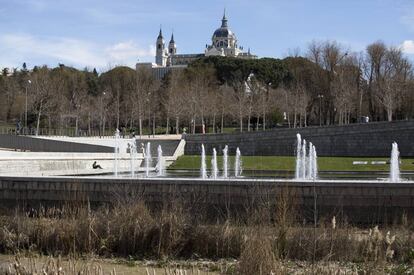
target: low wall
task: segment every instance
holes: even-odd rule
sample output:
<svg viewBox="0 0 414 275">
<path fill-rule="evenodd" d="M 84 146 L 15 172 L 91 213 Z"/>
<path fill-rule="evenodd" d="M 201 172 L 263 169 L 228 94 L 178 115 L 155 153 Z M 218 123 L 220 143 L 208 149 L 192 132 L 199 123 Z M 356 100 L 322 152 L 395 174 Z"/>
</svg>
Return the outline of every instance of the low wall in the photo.
<svg viewBox="0 0 414 275">
<path fill-rule="evenodd" d="M 185 135 L 186 144 L 185 154 L 192 155 L 199 155 L 201 152 L 201 144 L 204 144 L 207 154 L 212 154 L 212 149 L 215 147 L 220 155 L 226 143 L 228 145 L 230 154 L 235 154 L 236 148 L 240 148 L 242 155 L 260 155 L 267 156 L 271 155 L 288 156 L 292 156 L 295 154 L 296 142 L 296 134 L 300 133 L 303 138 L 313 143 L 316 147 L 319 156 L 342 156 L 357 157 L 361 156 L 374 157 L 386 157 L 390 155 L 392 142 L 397 141 L 402 157 L 414 157 L 414 120 L 408 120 L 406 121 L 380 122 L 361 124 L 354 124 L 343 126 L 335 126 L 313 127 L 290 129 L 286 128 L 257 132 L 249 132 L 230 134 Z"/>
<path fill-rule="evenodd" d="M 105 153 L 109 153 L 114 151 L 113 147 L 97 145 L 89 144 L 85 144 L 65 141 L 59 140 L 51 140 L 32 137 L 28 136 L 24 136 L 5 134 L 0 134 L 0 148 L 4 148 L 16 150 L 38 152 L 72 152 Z"/>
<path fill-rule="evenodd" d="M 76 201 L 88 201 L 93 204 L 110 203 L 132 199 L 136 201 L 142 200 L 150 204 L 161 204 L 166 201 L 178 200 L 197 209 L 206 208 L 215 215 L 222 215 L 228 211 L 235 213 L 242 213 L 248 209 L 266 203 L 275 204 L 282 195 L 286 195 L 291 201 L 301 219 L 312 220 L 315 211 L 318 218 L 335 216 L 339 219 L 346 219 L 352 222 L 372 223 L 391 222 L 399 219 L 404 212 L 411 217 L 414 213 L 414 182 L 394 183 L 367 181 L 356 182 L 348 181 L 340 181 L 294 182 L 286 180 L 273 181 L 269 180 L 245 180 L 237 181 L 229 180 L 169 179 L 88 178 L 46 177 L 0 177 L 0 206 L 12 206 L 21 205 L 25 207 L 32 207 L 40 204 L 47 205 L 56 205 Z"/>
<path fill-rule="evenodd" d="M 73 175 L 91 174 L 104 173 L 113 173 L 114 167 L 114 153 L 67 153 L 45 152 L 24 152 L 0 151 L 0 175 L 29 176 Z M 123 172 L 130 171 L 130 154 L 120 154 L 119 159 L 118 171 Z M 139 153 L 135 162 L 137 171 L 142 163 L 143 156 Z M 96 161 L 103 169 L 93 169 L 92 164 Z"/>
<path fill-rule="evenodd" d="M 66 137 L 44 136 L 40 136 L 38 137 L 32 137 L 39 140 L 43 140 L 44 142 L 51 141 L 59 141 L 68 142 L 72 144 L 78 144 L 99 146 L 103 147 L 103 146 L 112 148 L 110 152 L 114 152 L 115 143 L 117 142 L 119 149 L 120 153 L 125 153 L 129 152 L 129 145 L 134 140 L 131 138 L 120 138 L 116 141 L 113 137 L 107 137 L 103 138 L 95 137 Z M 164 156 L 173 156 L 175 152 L 181 141 L 180 136 L 174 135 L 166 135 L 166 137 L 162 138 L 158 135 L 157 138 L 147 138 L 149 137 L 140 138 L 138 135 L 136 138 L 136 143 L 138 152 L 142 153 L 146 143 L 151 142 L 151 154 L 156 157 L 157 153 L 157 147 L 160 145 L 162 148 Z"/>
</svg>

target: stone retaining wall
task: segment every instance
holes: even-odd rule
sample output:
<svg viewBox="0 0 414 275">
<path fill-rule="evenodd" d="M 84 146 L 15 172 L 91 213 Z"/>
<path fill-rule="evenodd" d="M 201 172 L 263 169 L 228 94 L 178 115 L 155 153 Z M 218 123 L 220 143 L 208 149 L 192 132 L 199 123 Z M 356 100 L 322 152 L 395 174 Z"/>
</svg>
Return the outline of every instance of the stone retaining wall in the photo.
<svg viewBox="0 0 414 275">
<path fill-rule="evenodd" d="M 263 180 L 244 180 L 240 181 L 224 180 L 176 179 L 131 179 L 123 178 L 119 179 L 107 178 L 25 177 L 0 177 L 0 206 L 12 206 L 21 205 L 25 207 L 30 207 L 38 205 L 57 205 L 75 201 L 88 201 L 93 204 L 111 203 L 131 199 L 135 201 L 143 200 L 150 204 L 161 204 L 166 201 L 177 200 L 198 209 L 204 207 L 216 215 L 222 215 L 228 211 L 242 213 L 247 209 L 267 203 L 276 204 L 281 195 L 286 195 L 295 207 L 295 212 L 301 220 L 311 221 L 315 210 L 318 218 L 335 216 L 339 219 L 346 219 L 351 222 L 368 223 L 374 223 L 398 221 L 403 213 L 410 216 L 414 215 L 414 182 L 395 183 L 368 181 L 355 182 L 349 181 L 340 181 L 294 182 L 286 180 L 275 181 Z"/>
<path fill-rule="evenodd" d="M 185 154 L 192 155 L 199 155 L 201 152 L 201 144 L 204 144 L 207 154 L 212 154 L 212 149 L 215 147 L 220 155 L 225 145 L 228 144 L 230 154 L 235 154 L 236 147 L 239 147 L 243 155 L 261 155 L 266 156 L 270 155 L 289 156 L 293 156 L 295 153 L 296 134 L 300 133 L 304 139 L 313 143 L 316 147 L 319 156 L 380 157 L 386 157 L 390 155 L 392 142 L 397 141 L 402 157 L 414 157 L 414 120 L 406 120 L 408 121 L 380 122 L 361 124 L 354 124 L 343 126 L 335 126 L 313 127 L 290 129 L 287 128 L 264 131 L 227 134 L 185 135 L 186 145 Z"/>
</svg>

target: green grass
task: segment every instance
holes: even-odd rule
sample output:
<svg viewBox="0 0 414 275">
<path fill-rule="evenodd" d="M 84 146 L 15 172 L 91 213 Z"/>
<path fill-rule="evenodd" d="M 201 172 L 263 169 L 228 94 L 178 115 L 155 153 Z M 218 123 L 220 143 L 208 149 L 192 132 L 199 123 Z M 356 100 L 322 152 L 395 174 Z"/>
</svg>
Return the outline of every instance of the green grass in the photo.
<svg viewBox="0 0 414 275">
<path fill-rule="evenodd" d="M 224 127 L 223 129 L 223 133 L 234 133 L 239 132 L 239 129 L 234 127 Z M 212 127 L 208 127 L 208 133 L 213 133 L 213 129 Z M 220 134 L 221 129 L 219 126 L 218 129 L 217 129 Z"/>
<path fill-rule="evenodd" d="M 389 171 L 389 164 L 381 165 L 372 165 L 370 161 L 388 161 L 388 158 L 378 157 L 379 158 L 371 157 L 318 157 L 318 167 L 320 171 Z M 294 171 L 295 167 L 295 158 L 286 156 L 242 156 L 243 170 L 275 170 Z M 187 155 L 178 158 L 176 162 L 169 167 L 171 169 L 200 169 L 201 156 Z M 401 170 L 406 171 L 414 171 L 414 159 L 402 159 Z M 353 165 L 353 161 L 368 161 L 369 164 L 365 165 Z M 207 163 L 207 167 L 210 168 L 211 156 L 206 156 Z M 220 168 L 222 165 L 222 157 L 218 156 L 218 164 Z M 229 157 L 230 162 L 234 164 L 234 157 Z"/>
</svg>

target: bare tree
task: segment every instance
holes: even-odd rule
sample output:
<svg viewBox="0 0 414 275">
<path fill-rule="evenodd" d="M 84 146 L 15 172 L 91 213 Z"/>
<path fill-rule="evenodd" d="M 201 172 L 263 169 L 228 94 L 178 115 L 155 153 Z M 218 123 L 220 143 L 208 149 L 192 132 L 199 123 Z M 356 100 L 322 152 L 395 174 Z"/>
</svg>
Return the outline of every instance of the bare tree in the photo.
<svg viewBox="0 0 414 275">
<path fill-rule="evenodd" d="M 79 129 L 79 120 L 84 110 L 88 107 L 86 103 L 87 95 L 87 87 L 85 75 L 84 73 L 77 71 L 69 71 L 63 72 L 64 68 L 60 68 L 59 72 L 66 83 L 66 96 L 68 104 L 68 111 L 67 109 L 68 114 L 75 118 L 75 132 L 77 136 Z"/>
<path fill-rule="evenodd" d="M 10 76 L 4 75 L 0 77 L 0 86 L 1 112 L 1 116 L 2 120 L 7 121 L 12 117 L 16 115 L 14 111 L 14 106 L 18 103 L 17 101 L 20 89 L 15 76 Z"/>
<path fill-rule="evenodd" d="M 323 98 L 324 105 L 321 109 L 325 110 L 325 120 L 327 124 L 334 123 L 336 115 L 333 96 L 332 84 L 335 79 L 337 73 L 336 72 L 337 67 L 343 62 L 344 58 L 348 55 L 348 51 L 345 51 L 342 45 L 341 45 L 335 41 L 327 41 L 323 42 L 312 42 L 308 47 L 308 53 L 307 55 L 310 60 L 314 62 L 324 70 L 322 71 L 316 71 L 316 77 L 319 83 L 321 83 L 320 87 L 324 87 L 325 88 L 319 91 L 319 96 Z"/>
<path fill-rule="evenodd" d="M 183 87 L 182 83 L 184 76 L 182 71 L 174 70 L 170 72 L 168 78 L 168 82 L 164 92 L 166 93 L 161 97 L 161 101 L 165 111 L 166 119 L 166 134 L 170 134 L 170 120 L 171 118 L 175 119 L 176 134 L 179 134 L 179 126 L 180 116 L 182 115 L 184 108 L 184 102 Z"/>
<path fill-rule="evenodd" d="M 143 132 L 143 121 L 149 107 L 150 107 L 151 95 L 153 95 L 156 89 L 156 85 L 155 80 L 152 74 L 151 69 L 144 67 L 140 67 L 137 71 L 136 77 L 136 81 L 135 92 L 132 94 L 131 99 L 134 103 L 136 105 L 134 106 L 135 114 L 138 115 L 139 125 L 139 135 L 142 136 Z"/>
<path fill-rule="evenodd" d="M 403 92 L 406 86 L 406 82 L 411 73 L 411 66 L 409 62 L 404 58 L 400 49 L 395 48 L 391 48 L 387 50 L 385 58 L 383 73 L 383 77 L 377 85 L 378 89 L 376 95 L 379 102 L 384 107 L 387 114 L 387 120 L 392 121 L 395 110 L 401 105 Z"/>
<path fill-rule="evenodd" d="M 323 47 L 321 42 L 313 40 L 308 46 L 307 58 L 319 66 L 322 66 L 323 57 L 322 56 Z"/>
<path fill-rule="evenodd" d="M 287 123 L 288 123 L 288 127 L 291 128 L 291 121 L 290 119 L 291 115 L 291 111 L 293 108 L 291 103 L 292 101 L 290 92 L 285 86 L 281 85 L 274 92 L 274 97 L 280 99 L 278 100 L 274 100 L 274 104 L 277 108 L 283 112 L 286 117 Z"/>
<path fill-rule="evenodd" d="M 375 93 L 382 89 L 381 84 L 383 76 L 384 71 L 383 71 L 386 54 L 387 50 L 386 46 L 383 42 L 379 41 L 372 44 L 368 45 L 366 52 L 366 58 L 364 66 L 365 76 L 367 80 L 367 94 L 368 98 L 369 110 L 371 117 L 375 118 L 375 113 L 377 113 L 375 106 Z"/>
<path fill-rule="evenodd" d="M 224 133 L 225 120 L 225 116 L 231 113 L 231 110 L 227 107 L 231 106 L 231 101 L 233 90 L 226 84 L 220 86 L 217 92 L 218 92 L 217 101 L 216 105 L 219 111 L 220 117 L 220 133 Z"/>
<path fill-rule="evenodd" d="M 31 78 L 32 84 L 32 92 L 30 98 L 30 105 L 33 111 L 37 115 L 36 132 L 38 136 L 40 127 L 41 116 L 49 110 L 53 105 L 53 101 L 52 101 L 54 93 L 61 94 L 61 87 L 59 79 L 54 75 L 52 75 L 48 68 L 45 65 L 36 72 L 32 74 Z"/>
<path fill-rule="evenodd" d="M 246 102 L 247 124 L 247 131 L 250 132 L 251 130 L 251 119 L 253 114 L 259 114 L 258 109 L 256 105 L 257 101 L 258 98 L 261 93 L 262 87 L 258 79 L 253 75 L 255 74 L 250 74 L 245 83 L 246 98 Z"/>
<path fill-rule="evenodd" d="M 349 124 L 350 122 L 351 112 L 356 109 L 358 95 L 360 75 L 361 75 L 360 70 L 356 56 L 349 56 L 345 61 L 337 70 L 335 73 L 335 77 L 332 83 L 332 89 L 333 101 L 338 119 L 338 124 Z"/>
<path fill-rule="evenodd" d="M 247 78 L 239 71 L 237 71 L 232 73 L 231 77 L 230 84 L 233 90 L 232 95 L 232 100 L 233 104 L 231 106 L 233 111 L 232 112 L 234 116 L 238 118 L 239 124 L 239 131 L 243 133 L 243 121 L 246 116 L 246 103 L 248 99 L 248 96 L 246 92 L 246 82 Z"/>
</svg>

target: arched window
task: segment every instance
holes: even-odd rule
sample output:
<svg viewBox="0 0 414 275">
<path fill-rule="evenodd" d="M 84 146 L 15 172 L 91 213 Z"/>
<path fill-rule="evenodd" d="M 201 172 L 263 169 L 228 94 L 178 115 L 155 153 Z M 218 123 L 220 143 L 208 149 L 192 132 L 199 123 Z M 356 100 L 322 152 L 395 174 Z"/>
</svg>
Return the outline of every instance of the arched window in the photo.
<svg viewBox="0 0 414 275">
<path fill-rule="evenodd" d="M 223 45 L 223 41 L 220 41 L 220 47 L 224 46 Z"/>
<path fill-rule="evenodd" d="M 158 44 L 158 49 L 161 49 L 161 44 Z"/>
</svg>

